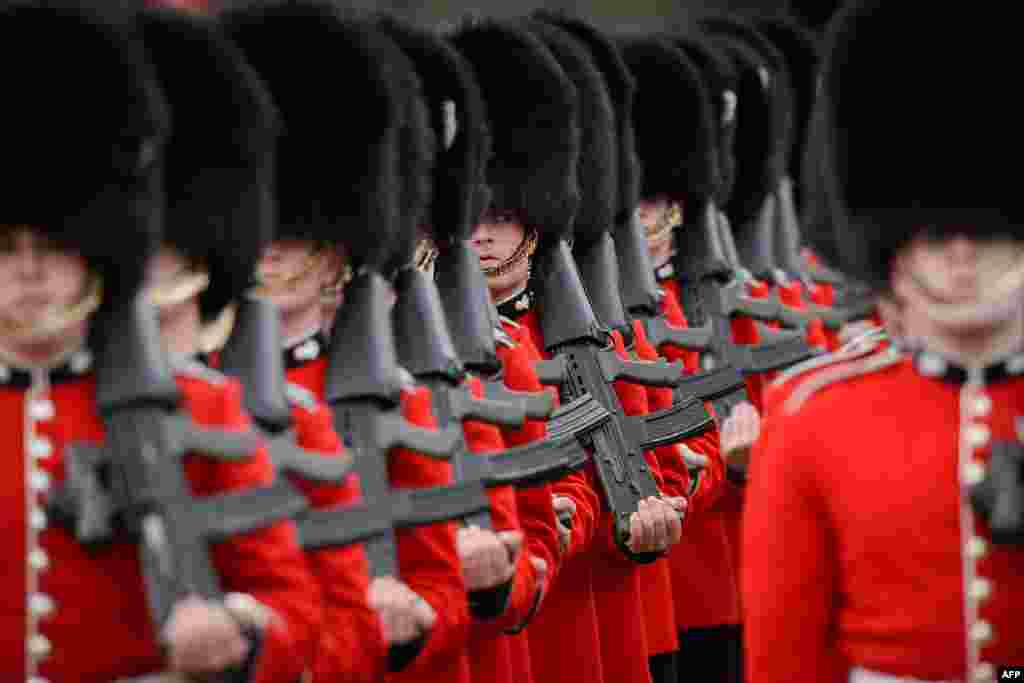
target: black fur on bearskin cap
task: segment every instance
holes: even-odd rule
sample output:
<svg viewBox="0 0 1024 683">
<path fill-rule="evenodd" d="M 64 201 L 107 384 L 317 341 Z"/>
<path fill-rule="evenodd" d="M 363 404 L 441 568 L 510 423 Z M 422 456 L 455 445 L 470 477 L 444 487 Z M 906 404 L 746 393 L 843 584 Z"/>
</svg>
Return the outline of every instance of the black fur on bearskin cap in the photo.
<svg viewBox="0 0 1024 683">
<path fill-rule="evenodd" d="M 354 267 L 380 268 L 391 256 L 397 234 L 399 180 L 397 176 L 398 136 L 402 113 L 402 96 L 388 72 L 388 42 L 376 29 L 349 16 L 332 5 L 316 0 L 278 0 L 232 10 L 221 15 L 222 25 L 269 88 L 284 124 L 276 156 L 275 177 L 278 208 L 278 237 L 304 239 L 344 245 Z M 319 87 L 311 87 L 311 76 L 326 71 L 331 77 Z"/>
<path fill-rule="evenodd" d="M 864 0 L 849 3 L 831 25 L 822 75 L 822 142 L 810 151 L 822 157 L 816 165 L 826 189 L 813 200 L 833 202 L 821 213 L 831 216 L 844 271 L 877 286 L 886 286 L 891 257 L 922 228 L 939 237 L 960 234 L 979 238 L 1002 235 L 1024 240 L 1024 216 L 1016 200 L 1020 180 L 1000 162 L 1020 157 L 1019 108 L 999 98 L 1018 75 L 1017 29 L 1006 5 L 991 3 L 966 13 L 951 7 L 908 1 L 896 3 Z M 914 49 L 907 49 L 907 35 L 915 36 Z M 953 49 L 969 43 L 970 49 Z"/>
<path fill-rule="evenodd" d="M 792 178 L 799 180 L 801 176 L 800 168 L 804 153 L 804 148 L 817 85 L 818 70 L 820 65 L 820 55 L 818 43 L 814 35 L 791 17 L 779 14 L 769 17 L 760 16 L 752 19 L 757 30 L 769 40 L 783 56 L 788 74 L 791 93 L 793 131 L 791 137 L 791 146 L 787 171 Z"/>
<path fill-rule="evenodd" d="M 540 20 L 527 18 L 521 20 L 521 25 L 536 36 L 546 45 L 576 88 L 577 100 L 577 121 L 580 133 L 580 151 L 577 162 L 580 203 L 576 213 L 573 229 L 575 244 L 590 245 L 613 229 L 618 208 L 617 195 L 617 144 L 615 111 L 602 75 L 586 47 L 570 34 L 555 25 Z"/>
<path fill-rule="evenodd" d="M 42 231 L 47 237 L 80 253 L 104 282 L 104 309 L 135 295 L 143 281 L 148 258 L 158 244 L 161 219 L 160 162 L 169 123 L 165 104 L 129 15 L 102 16 L 80 5 L 55 2 L 43 3 L 8 3 L 0 7 L 0 84 L 6 100 L 0 119 L 4 159 L 0 179 L 5 194 L 0 214 L 0 230 L 26 225 Z"/>
<path fill-rule="evenodd" d="M 488 163 L 487 179 L 493 195 L 492 205 L 497 209 L 516 211 L 527 225 L 539 231 L 546 239 L 571 238 L 579 199 L 577 179 L 577 159 L 580 149 L 580 134 L 576 118 L 577 98 L 575 86 L 543 43 L 522 27 L 492 20 L 472 20 L 463 24 L 449 39 L 470 63 L 476 75 L 487 110 L 492 142 L 492 155 Z"/>
<path fill-rule="evenodd" d="M 655 37 L 623 40 L 622 53 L 637 82 L 637 90 L 634 109 L 634 120 L 637 148 L 643 170 L 641 196 L 647 199 L 665 197 L 689 205 L 704 203 L 715 191 L 716 164 L 712 110 L 708 92 L 697 68 L 683 53 L 667 40 Z"/>
<path fill-rule="evenodd" d="M 486 114 L 479 88 L 469 64 L 444 38 L 392 17 L 381 17 L 379 27 L 386 32 L 412 61 L 419 76 L 432 130 L 436 156 L 433 173 L 433 193 L 427 221 L 433 239 L 442 247 L 469 238 L 483 208 L 473 201 L 475 196 L 486 182 L 485 174 L 489 145 Z"/>
<path fill-rule="evenodd" d="M 769 40 L 748 21 L 737 15 L 719 15 L 704 18 L 697 24 L 710 35 L 734 40 L 754 50 L 760 63 L 759 69 L 764 69 L 768 84 L 765 90 L 769 98 L 773 128 L 767 141 L 769 153 L 764 171 L 768 185 L 774 190 L 787 171 L 794 133 L 793 96 L 790 76 L 784 56 Z M 737 150 L 737 163 L 745 161 L 741 154 L 742 150 Z"/>
<path fill-rule="evenodd" d="M 412 60 L 381 25 L 381 16 L 360 20 L 378 34 L 380 46 L 378 52 L 396 92 L 399 96 L 399 116 L 397 170 L 397 219 L 395 240 L 390 258 L 382 269 L 384 273 L 391 274 L 412 263 L 419 236 L 419 228 L 426 218 L 431 201 L 435 155 L 435 140 L 427 105 L 423 97 L 421 81 Z"/>
<path fill-rule="evenodd" d="M 553 24 L 570 34 L 587 47 L 595 64 L 601 72 L 615 112 L 615 124 L 618 141 L 617 154 L 618 191 L 615 224 L 620 225 L 631 220 L 639 199 L 640 167 L 636 152 L 633 125 L 633 112 L 636 84 L 615 43 L 611 38 L 586 21 L 561 12 L 541 10 L 532 14 L 534 18 Z"/>
<path fill-rule="evenodd" d="M 213 19 L 174 10 L 158 9 L 141 13 L 139 22 L 150 58 L 166 97 L 174 124 L 165 152 L 164 182 L 166 198 L 164 242 L 177 248 L 191 262 L 205 266 L 210 274 L 210 285 L 198 299 L 203 319 L 213 319 L 251 284 L 260 253 L 273 237 L 272 171 L 275 142 L 279 131 L 276 111 L 265 87 L 245 60 L 240 50 L 222 33 Z"/>
<path fill-rule="evenodd" d="M 698 69 L 708 94 L 713 116 L 712 124 L 718 171 L 713 198 L 718 206 L 726 205 L 730 196 L 735 177 L 735 166 L 734 145 L 736 122 L 737 93 L 739 85 L 739 73 L 733 60 L 708 35 L 693 27 L 685 31 L 674 33 L 667 37 L 682 51 Z"/>
<path fill-rule="evenodd" d="M 783 143 L 777 137 L 777 119 L 778 113 L 771 90 L 771 82 L 763 80 L 769 69 L 762 58 L 752 47 L 731 36 L 717 35 L 716 44 L 733 60 L 738 72 L 737 106 L 733 152 L 735 159 L 735 174 L 728 202 L 723 206 L 735 225 L 751 220 L 760 210 L 766 197 L 778 187 L 784 165 L 779 151 Z"/>
<path fill-rule="evenodd" d="M 789 0 L 788 4 L 790 13 L 800 21 L 802 25 L 813 31 L 820 33 L 824 31 L 832 19 L 844 4 L 844 0 Z"/>
</svg>

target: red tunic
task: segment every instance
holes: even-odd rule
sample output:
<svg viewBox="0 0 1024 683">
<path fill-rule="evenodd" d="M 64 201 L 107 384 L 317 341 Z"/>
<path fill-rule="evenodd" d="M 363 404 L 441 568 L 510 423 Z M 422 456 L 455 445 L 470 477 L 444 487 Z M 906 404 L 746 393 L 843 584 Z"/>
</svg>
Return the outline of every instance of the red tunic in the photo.
<svg viewBox="0 0 1024 683">
<path fill-rule="evenodd" d="M 475 621 L 470 630 L 469 651 L 472 674 L 475 681 L 494 683 L 529 683 L 532 679 L 529 659 L 512 658 L 508 635 L 503 634 L 504 630 L 522 625 L 530 615 L 538 591 L 537 577 L 529 558 L 529 552 L 525 545 L 519 555 L 507 608 L 500 617 L 484 622 Z M 492 523 L 495 531 L 521 530 L 515 489 L 511 487 L 489 489 Z M 501 432 L 496 426 L 474 421 L 465 421 L 464 426 L 465 438 L 470 451 L 476 455 L 504 450 L 505 444 Z M 483 397 L 483 387 L 478 377 L 468 379 L 473 396 Z"/>
<path fill-rule="evenodd" d="M 36 675 L 57 682 L 96 683 L 163 670 L 166 666 L 149 616 L 136 543 L 121 540 L 94 552 L 86 551 L 64 527 L 48 525 L 42 509 L 48 490 L 64 481 L 64 447 L 71 442 L 103 442 L 104 429 L 95 409 L 95 378 L 84 371 L 86 355 L 79 355 L 82 364 L 71 363 L 73 371 L 26 371 L 0 367 L 0 421 L 3 425 L 4 480 L 9 482 L 0 527 L 10 547 L 9 561 L 3 564 L 0 599 L 0 681 L 27 681 L 32 664 L 29 648 L 37 648 Z M 320 621 L 319 592 L 307 569 L 291 523 L 281 523 L 213 546 L 212 557 L 226 591 L 247 592 L 278 615 L 265 635 L 256 680 L 267 683 L 296 680 L 312 657 Z M 201 425 L 241 431 L 250 425 L 243 411 L 238 384 L 207 369 L 189 366 L 176 375 L 185 410 Z M 201 496 L 270 483 L 274 470 L 262 449 L 246 461 L 227 463 L 192 457 L 186 460 L 186 473 L 195 495 Z"/>
<path fill-rule="evenodd" d="M 992 545 L 986 524 L 976 516 L 966 495 L 970 482 L 985 472 L 992 440 L 1018 440 L 1015 420 L 1024 413 L 1024 358 L 1017 356 L 982 373 L 968 373 L 930 353 L 912 360 L 889 349 L 890 366 L 825 386 L 810 395 L 795 414 L 773 411 L 753 452 L 744 540 L 747 561 L 742 577 L 747 638 L 748 681 L 842 680 L 847 666 L 925 680 L 996 680 L 992 665 L 1024 662 L 1024 555 L 1020 549 Z M 816 376 L 813 372 L 794 382 L 807 382 Z"/>
<path fill-rule="evenodd" d="M 305 553 L 311 569 L 319 581 L 324 598 L 324 618 L 318 653 L 311 671 L 314 683 L 373 683 L 381 680 L 385 670 L 387 646 L 379 619 L 367 601 L 369 586 L 369 566 L 362 546 L 356 545 L 345 548 L 322 549 Z M 333 428 L 332 417 L 328 409 L 306 390 L 293 385 L 288 387 L 297 444 L 308 450 L 321 453 L 325 457 L 345 457 L 341 441 Z M 360 501 L 358 478 L 353 473 L 342 485 L 330 485 L 313 483 L 293 478 L 315 509 L 349 505 Z"/>
<path fill-rule="evenodd" d="M 707 456 L 710 461 L 691 500 L 682 541 L 670 553 L 669 560 L 672 566 L 673 593 L 677 626 L 682 630 L 739 624 L 736 569 L 731 546 L 728 539 L 722 511 L 718 504 L 725 492 L 724 465 L 718 444 L 717 428 L 702 450 L 691 444 L 691 448 Z M 688 326 L 678 299 L 679 286 L 676 280 L 661 281 L 665 294 L 661 304 L 669 323 L 681 327 Z M 696 363 L 689 362 L 687 353 L 666 345 L 659 350 L 669 360 L 683 359 L 688 368 L 696 369 Z"/>
<path fill-rule="evenodd" d="M 386 674 L 387 681 L 422 681 L 432 683 L 468 683 L 470 675 L 465 646 L 468 633 L 469 617 L 466 593 L 456 550 L 453 524 L 440 524 L 397 533 L 399 567 L 402 580 L 433 607 L 438 616 L 424 649 L 406 669 L 397 674 Z M 389 458 L 388 469 L 390 483 L 397 488 L 443 485 L 452 481 L 451 465 L 431 458 L 400 449 Z M 286 352 L 289 381 L 305 387 L 322 401 L 327 363 L 321 349 L 297 359 L 293 349 Z M 436 426 L 431 410 L 430 392 L 424 388 L 402 394 L 402 410 L 407 419 L 421 426 Z"/>
<path fill-rule="evenodd" d="M 601 514 L 601 504 L 592 465 L 586 469 L 551 485 L 552 493 L 571 499 L 577 507 L 573 521 L 570 546 L 561 561 L 556 580 L 551 584 L 543 606 L 527 630 L 533 673 L 536 681 L 543 682 L 577 679 L 588 682 L 601 683 L 606 680 L 602 666 L 602 651 L 592 579 L 592 567 L 584 551 L 592 542 Z M 535 311 L 528 310 L 515 320 L 526 332 L 519 337 L 522 343 L 531 340 L 528 350 L 536 353 L 536 360 L 542 359 L 543 338 Z M 566 657 L 567 653 L 584 653 L 578 657 Z"/>
</svg>

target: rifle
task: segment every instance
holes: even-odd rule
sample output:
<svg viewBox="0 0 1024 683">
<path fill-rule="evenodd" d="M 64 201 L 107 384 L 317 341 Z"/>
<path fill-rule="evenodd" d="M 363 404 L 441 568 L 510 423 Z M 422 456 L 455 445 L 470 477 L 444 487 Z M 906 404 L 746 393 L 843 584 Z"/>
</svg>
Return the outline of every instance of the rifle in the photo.
<svg viewBox="0 0 1024 683">
<path fill-rule="evenodd" d="M 158 633 L 169 617 L 175 604 L 190 594 L 219 602 L 225 598 L 210 556 L 210 544 L 287 519 L 301 511 L 306 503 L 300 493 L 280 478 L 271 486 L 200 498 L 193 497 L 182 460 L 187 453 L 223 461 L 240 461 L 249 457 L 261 444 L 255 434 L 228 432 L 196 426 L 180 409 L 181 395 L 161 352 L 159 332 L 153 309 L 141 297 L 109 313 L 97 355 L 97 408 L 107 432 L 105 445 L 70 444 L 65 456 L 68 469 L 66 484 L 52 502 L 58 518 L 71 527 L 83 544 L 95 546 L 110 542 L 120 530 L 138 538 L 140 559 L 151 617 Z M 213 680 L 224 683 L 250 681 L 259 651 L 261 633 L 247 625 L 243 630 L 253 646 L 244 665 L 217 674 Z"/>
<path fill-rule="evenodd" d="M 520 427 L 526 419 L 525 402 L 507 403 L 473 397 L 465 381 L 466 375 L 449 334 L 437 287 L 427 275 L 415 269 L 404 269 L 395 284 L 402 291 L 394 310 L 397 349 L 404 366 L 422 383 L 431 388 L 434 413 L 442 427 L 455 426 L 461 431 L 463 420 L 476 420 L 507 427 Z M 587 454 L 573 439 L 547 440 L 485 456 L 470 454 L 465 439 L 460 438 L 453 463 L 456 481 L 480 480 L 488 487 L 515 485 L 539 484 L 565 476 L 574 467 L 582 466 Z M 452 299 L 465 304 L 473 294 L 464 290 L 460 292 L 448 292 Z M 484 528 L 490 528 L 490 520 L 481 514 L 466 521 Z M 488 311 L 479 309 L 475 312 L 487 322 L 487 329 L 492 330 Z M 480 274 L 479 265 L 467 259 L 462 262 Z M 488 340 L 493 350 L 494 335 L 491 331 Z"/>
<path fill-rule="evenodd" d="M 1024 544 L 1024 448 L 1019 440 L 993 441 L 988 470 L 980 481 L 971 487 L 970 498 L 973 506 L 977 512 L 990 526 L 993 544 L 1019 547 Z M 1024 418 L 1017 417 L 1016 422 L 1018 436 L 1024 433 Z"/>
<path fill-rule="evenodd" d="M 565 406 L 563 412 L 579 409 L 581 403 L 572 404 L 589 394 L 590 399 L 609 416 L 593 422 L 593 428 L 581 436 L 594 451 L 593 458 L 606 502 L 613 517 L 616 543 L 622 552 L 638 562 L 654 561 L 656 554 L 636 554 L 628 549 L 630 515 L 636 511 L 640 500 L 660 495 L 643 452 L 665 443 L 674 443 L 686 437 L 693 425 L 685 414 L 636 416 L 626 417 L 611 384 L 620 379 L 658 386 L 676 386 L 681 378 L 682 364 L 623 361 L 611 347 L 609 331 L 599 325 L 566 241 L 558 237 L 541 246 L 535 257 L 535 272 L 540 293 L 539 313 L 547 351 L 555 360 L 538 364 L 538 373 L 545 382 L 558 384 Z M 604 267 L 613 268 L 614 258 L 610 237 L 605 233 L 607 241 L 598 246 L 592 272 L 596 274 Z M 557 435 L 560 429 L 557 410 L 551 421 Z M 606 291 L 603 301 L 615 301 Z"/>
</svg>

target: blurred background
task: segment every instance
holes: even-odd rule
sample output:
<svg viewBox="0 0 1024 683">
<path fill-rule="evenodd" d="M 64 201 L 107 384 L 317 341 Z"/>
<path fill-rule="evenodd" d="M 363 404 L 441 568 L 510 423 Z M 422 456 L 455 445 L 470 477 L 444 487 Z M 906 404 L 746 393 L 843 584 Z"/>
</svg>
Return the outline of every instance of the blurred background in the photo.
<svg viewBox="0 0 1024 683">
<path fill-rule="evenodd" d="M 346 0 L 345 5 L 392 12 L 419 25 L 430 26 L 457 21 L 467 13 L 498 17 L 520 16 L 536 8 L 562 9 L 589 19 L 600 27 L 622 31 L 650 31 L 663 29 L 707 12 L 725 10 L 770 10 L 784 7 L 787 0 L 552 0 L 528 2 L 513 0 Z M 247 0 L 164 0 L 161 4 L 176 5 L 200 10 L 215 11 Z M 819 0 L 825 5 L 829 0 Z"/>
</svg>

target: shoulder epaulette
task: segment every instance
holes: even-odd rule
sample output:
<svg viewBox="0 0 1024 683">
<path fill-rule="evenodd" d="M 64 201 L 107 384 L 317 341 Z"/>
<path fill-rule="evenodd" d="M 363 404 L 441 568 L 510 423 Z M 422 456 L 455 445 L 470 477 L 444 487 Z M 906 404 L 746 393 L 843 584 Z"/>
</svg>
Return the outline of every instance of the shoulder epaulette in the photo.
<svg viewBox="0 0 1024 683">
<path fill-rule="evenodd" d="M 315 411 L 319 405 L 315 395 L 304 387 L 290 382 L 285 383 L 285 396 L 289 403 L 294 407 L 299 407 L 309 412 Z"/>
<path fill-rule="evenodd" d="M 809 372 L 828 367 L 833 365 L 858 359 L 870 354 L 879 349 L 886 337 L 884 332 L 876 334 L 865 335 L 854 339 L 835 351 L 814 357 L 794 365 L 779 373 L 772 381 L 772 386 L 777 387 L 787 383 Z"/>
<path fill-rule="evenodd" d="M 786 414 L 792 415 L 799 411 L 810 398 L 830 386 L 868 375 L 900 363 L 904 356 L 903 352 L 893 347 L 889 347 L 883 351 L 838 362 L 798 384 L 785 402 L 783 408 Z"/>
</svg>

